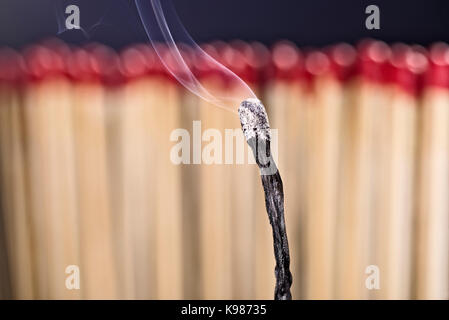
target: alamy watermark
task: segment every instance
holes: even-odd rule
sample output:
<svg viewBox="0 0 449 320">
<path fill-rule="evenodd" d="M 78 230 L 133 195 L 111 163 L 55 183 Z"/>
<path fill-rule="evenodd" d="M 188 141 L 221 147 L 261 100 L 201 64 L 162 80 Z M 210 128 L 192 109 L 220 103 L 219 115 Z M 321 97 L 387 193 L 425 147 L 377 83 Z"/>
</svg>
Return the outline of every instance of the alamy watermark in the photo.
<svg viewBox="0 0 449 320">
<path fill-rule="evenodd" d="M 68 275 L 65 281 L 65 285 L 68 290 L 79 290 L 80 288 L 80 270 L 79 266 L 75 265 L 68 265 L 65 270 L 65 273 L 68 274 Z"/>
<path fill-rule="evenodd" d="M 365 285 L 368 290 L 379 290 L 380 288 L 380 270 L 378 266 L 376 265 L 368 265 L 365 270 L 365 274 L 369 274 L 365 281 Z"/>
<path fill-rule="evenodd" d="M 65 13 L 70 15 L 66 17 L 65 24 L 66 29 L 70 30 L 73 29 L 80 29 L 80 10 L 78 6 L 76 5 L 70 5 L 66 7 Z"/>
<path fill-rule="evenodd" d="M 366 7 L 365 12 L 365 13 L 370 15 L 365 19 L 365 25 L 368 30 L 371 30 L 376 29 L 376 30 L 380 29 L 380 10 L 378 6 L 376 5 L 370 5 Z"/>
<path fill-rule="evenodd" d="M 178 128 L 173 130 L 170 135 L 170 141 L 175 142 L 170 151 L 170 159 L 172 163 L 177 165 L 184 164 L 224 165 L 235 164 L 240 165 L 261 163 L 269 167 L 273 165 L 278 159 L 278 129 L 271 129 L 271 137 L 270 150 L 265 150 L 265 144 L 261 143 L 257 144 L 258 148 L 257 156 L 254 155 L 248 145 L 242 132 L 241 128 L 229 129 L 224 129 L 224 132 L 214 128 L 209 128 L 203 131 L 201 125 L 201 121 L 193 121 L 191 134 L 186 128 Z M 271 157 L 266 161 L 263 153 L 271 152 Z"/>
</svg>

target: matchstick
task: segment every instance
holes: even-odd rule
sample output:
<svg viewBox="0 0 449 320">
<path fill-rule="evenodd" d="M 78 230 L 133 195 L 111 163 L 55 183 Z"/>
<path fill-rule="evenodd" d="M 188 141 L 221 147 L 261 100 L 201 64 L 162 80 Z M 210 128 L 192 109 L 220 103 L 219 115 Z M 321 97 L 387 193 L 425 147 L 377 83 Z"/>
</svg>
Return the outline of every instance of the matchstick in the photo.
<svg viewBox="0 0 449 320">
<path fill-rule="evenodd" d="M 328 293 L 333 299 L 338 298 L 339 288 L 345 285 L 346 279 L 339 277 L 339 265 L 338 255 L 347 249 L 339 247 L 340 239 L 343 235 L 341 231 L 345 225 L 340 209 L 342 193 L 341 186 L 346 183 L 346 167 L 347 156 L 351 147 L 351 139 L 353 118 L 355 91 L 354 75 L 357 59 L 357 53 L 352 46 L 344 43 L 330 47 L 326 51 L 330 64 L 330 72 L 326 75 L 317 78 L 327 90 L 319 89 L 321 92 L 328 91 L 322 96 L 320 105 L 327 110 L 321 115 L 326 127 L 317 131 L 323 131 L 321 141 L 317 140 L 318 147 L 328 155 L 317 158 L 332 158 L 335 163 L 327 162 L 329 176 L 325 178 L 328 197 L 333 204 L 326 209 L 334 220 L 333 224 L 329 226 L 335 243 L 327 243 L 336 254 L 327 258 L 331 259 L 332 269 L 332 283 L 328 283 Z M 314 215 L 313 210 L 309 215 Z"/>
<path fill-rule="evenodd" d="M 311 158 L 309 163 L 307 183 L 308 193 L 307 239 L 308 247 L 306 259 L 306 297 L 313 299 L 332 299 L 334 292 L 334 277 L 333 273 L 335 266 L 334 248 L 336 233 L 337 177 L 339 132 L 341 99 L 341 92 L 339 83 L 331 76 L 330 61 L 323 52 L 311 52 L 306 56 L 305 65 L 306 71 L 311 74 L 312 78 L 310 83 L 313 96 L 313 105 L 309 111 L 311 116 L 310 131 L 311 135 L 310 146 Z"/>
<path fill-rule="evenodd" d="M 253 152 L 257 163 L 259 167 L 264 190 L 266 207 L 270 222 L 273 229 L 273 238 L 276 263 L 275 271 L 276 281 L 274 296 L 276 300 L 292 300 L 290 289 L 292 281 L 291 273 L 289 269 L 290 265 L 290 260 L 287 236 L 284 218 L 284 198 L 282 180 L 273 159 L 270 148 L 271 137 L 270 128 L 267 115 L 264 107 L 260 101 L 256 99 L 250 98 L 241 103 L 239 110 L 239 114 L 243 132 L 247 141 Z"/>
<path fill-rule="evenodd" d="M 48 149 L 50 165 L 50 170 L 48 182 L 51 199 L 51 203 L 49 220 L 51 228 L 49 232 L 50 237 L 50 251 L 51 255 L 49 260 L 52 283 L 51 292 L 51 298 L 77 299 L 81 298 L 81 290 L 69 290 L 66 286 L 66 278 L 70 275 L 66 273 L 66 268 L 71 265 L 80 266 L 78 219 L 76 197 L 76 180 L 74 148 L 74 137 L 72 111 L 72 97 L 71 84 L 67 76 L 67 67 L 65 59 L 70 53 L 70 49 L 57 40 L 49 40 L 42 44 L 52 52 L 52 70 L 50 70 L 48 80 L 44 79 L 42 87 L 38 90 L 42 90 L 42 103 L 47 113 L 45 119 L 49 129 L 49 144 Z"/>
<path fill-rule="evenodd" d="M 266 90 L 265 98 L 269 107 L 267 111 L 270 117 L 272 128 L 278 130 L 279 150 L 279 168 L 290 178 L 285 180 L 285 214 L 288 221 L 290 230 L 291 268 L 292 275 L 295 280 L 295 284 L 292 289 L 292 295 L 297 298 L 304 297 L 303 267 L 305 242 L 305 229 L 304 225 L 307 197 L 305 185 L 306 163 L 306 138 L 307 122 L 306 111 L 307 97 L 302 54 L 294 44 L 284 41 L 275 45 L 272 50 L 272 68 Z M 265 264 L 265 268 L 269 268 L 270 275 L 272 269 L 271 262 Z M 265 280 L 261 280 L 265 285 L 270 283 Z M 265 219 L 262 226 L 267 227 Z M 264 251 L 268 256 L 268 251 Z"/>
<path fill-rule="evenodd" d="M 228 299 L 232 296 L 231 223 L 230 205 L 229 201 L 230 191 L 229 187 L 230 179 L 223 164 L 223 154 L 217 153 L 219 150 L 210 151 L 206 146 L 215 143 L 215 139 L 220 138 L 216 131 L 224 132 L 224 119 L 228 111 L 216 107 L 205 100 L 200 100 L 201 114 L 201 131 L 211 129 L 215 136 L 205 137 L 202 132 L 203 148 L 198 155 L 204 159 L 196 159 L 195 149 L 193 155 L 194 163 L 201 163 L 201 193 L 204 195 L 201 200 L 200 239 L 201 249 L 201 282 L 202 298 L 209 299 Z M 205 61 L 198 61 L 201 75 L 201 81 L 207 88 L 217 92 L 223 92 L 225 87 L 223 76 Z M 220 46 L 226 45 L 221 43 L 205 46 L 204 50 L 214 58 L 220 59 L 218 51 Z"/>
<path fill-rule="evenodd" d="M 265 214 L 259 214 L 265 210 L 264 197 L 264 193 L 258 180 L 259 173 L 255 170 L 251 169 L 247 169 L 246 174 L 251 173 L 251 176 L 246 178 L 242 185 L 253 190 L 251 200 L 253 205 L 254 237 L 254 297 L 257 299 L 271 299 L 274 285 L 275 287 L 275 280 L 273 276 L 273 270 L 275 267 L 275 262 L 270 251 L 266 249 L 272 247 L 272 236 L 269 224 L 267 224 L 267 218 Z M 253 63 L 251 64 L 257 73 L 256 75 L 259 86 L 252 90 L 259 96 L 265 98 L 269 87 L 268 79 L 269 75 L 267 71 L 270 67 L 271 63 L 271 55 L 270 51 L 266 52 L 266 48 L 262 47 L 256 43 L 252 45 L 256 61 L 259 59 L 263 60 L 259 63 Z M 248 155 L 248 163 L 255 164 L 255 160 L 252 154 Z M 251 187 L 247 187 L 250 182 Z M 249 153 L 253 152 L 248 149 Z"/>
<path fill-rule="evenodd" d="M 182 258 L 183 264 L 183 299 L 200 299 L 200 289 L 198 285 L 201 279 L 200 260 L 199 225 L 200 218 L 201 192 L 201 166 L 192 164 L 193 143 L 196 145 L 194 141 L 189 148 L 189 161 L 190 165 L 181 165 L 182 201 L 182 232 L 183 254 Z M 193 122 L 201 120 L 201 113 L 200 98 L 187 90 L 180 90 L 180 128 L 187 129 L 190 133 L 190 137 L 195 139 L 192 132 Z M 198 77 L 200 77 L 196 60 L 196 50 L 187 45 L 179 44 L 180 51 L 183 58 L 190 70 Z"/>
<path fill-rule="evenodd" d="M 335 299 L 337 280 L 335 276 L 336 264 L 336 251 L 338 208 L 338 191 L 341 142 L 341 117 L 344 105 L 348 97 L 348 93 L 345 88 L 348 80 L 352 75 L 356 56 L 355 50 L 347 44 L 339 44 L 327 50 L 327 55 L 321 52 L 312 52 L 307 55 L 305 62 L 305 69 L 311 77 L 309 84 L 310 93 L 313 97 L 309 108 L 310 132 L 309 148 L 310 156 L 307 170 L 308 174 L 307 182 L 308 195 L 307 236 L 308 251 L 305 259 L 306 265 L 306 297 L 313 299 Z"/>
<path fill-rule="evenodd" d="M 236 121 L 236 114 L 228 112 L 224 113 L 224 130 L 223 134 L 224 142 L 224 164 L 226 173 L 230 178 L 229 187 L 230 191 L 229 198 L 231 203 L 229 215 L 231 216 L 232 230 L 232 299 L 247 299 L 255 296 L 254 291 L 255 280 L 253 271 L 255 267 L 254 250 L 256 245 L 254 227 L 255 217 L 254 202 L 247 199 L 254 199 L 254 194 L 257 189 L 255 177 L 255 173 L 246 158 L 244 138 L 240 128 L 235 128 Z M 255 59 L 252 47 L 245 42 L 235 41 L 228 46 L 221 47 L 219 61 L 232 71 L 254 89 L 256 85 L 255 65 L 250 66 L 250 59 Z M 241 87 L 230 84 L 227 89 L 228 95 L 233 96 L 242 96 Z M 254 185 L 248 186 L 247 181 L 254 181 Z M 239 159 L 239 151 L 243 159 Z M 230 143 L 232 138 L 232 150 Z"/>
<path fill-rule="evenodd" d="M 12 90 L 11 83 L 12 81 L 9 79 L 6 66 L 15 66 L 13 57 L 19 55 L 12 50 L 2 48 L 0 51 L 0 125 L 0 188 L 1 192 L 0 197 L 0 259 L 2 259 L 0 266 L 0 299 L 10 299 L 16 295 L 11 292 L 15 284 L 15 280 L 9 270 L 9 266 L 16 262 L 16 258 L 12 255 L 15 251 L 14 244 L 8 232 L 13 224 L 11 211 L 11 206 L 8 202 L 9 179 L 7 178 L 9 167 L 8 159 L 4 156 L 9 154 L 8 135 L 8 123 L 9 121 L 8 110 L 10 91 Z"/>
<path fill-rule="evenodd" d="M 289 85 L 289 99 L 288 103 L 290 116 L 287 120 L 288 138 L 289 143 L 293 146 L 291 151 L 288 155 L 287 166 L 288 173 L 297 179 L 290 178 L 286 185 L 286 218 L 289 223 L 291 238 L 290 244 L 292 253 L 291 260 L 292 275 L 295 280 L 295 284 L 293 287 L 292 295 L 298 299 L 305 298 L 305 292 L 304 267 L 303 263 L 305 258 L 304 254 L 307 243 L 305 239 L 306 235 L 305 229 L 306 223 L 306 212 L 308 200 L 307 193 L 306 182 L 308 163 L 308 159 L 307 155 L 309 146 L 307 144 L 307 135 L 309 123 L 308 118 L 308 102 L 310 99 L 310 93 L 308 89 L 304 74 L 304 63 L 302 54 L 299 50 L 296 54 L 298 57 L 295 68 L 290 69 L 288 77 Z"/>
<path fill-rule="evenodd" d="M 114 260 L 117 271 L 118 298 L 125 299 L 152 298 L 141 291 L 136 288 L 139 284 L 146 290 L 151 290 L 153 284 L 146 281 L 146 277 L 151 275 L 151 264 L 142 260 L 145 256 L 144 252 L 151 252 L 153 248 L 148 248 L 146 239 L 142 235 L 141 229 L 147 231 L 143 234 L 151 235 L 147 228 L 152 225 L 142 221 L 138 222 L 137 217 L 147 217 L 149 214 L 142 214 L 142 208 L 147 208 L 148 190 L 143 184 L 134 184 L 135 180 L 146 181 L 145 167 L 137 153 L 133 150 L 149 151 L 141 143 L 146 139 L 132 133 L 141 131 L 147 127 L 138 124 L 129 126 L 129 119 L 134 120 L 129 110 L 134 110 L 142 106 L 138 102 L 144 100 L 141 98 L 143 91 L 139 93 L 131 90 L 125 78 L 128 74 L 129 68 L 125 70 L 124 61 L 111 49 L 102 45 L 94 44 L 89 47 L 89 51 L 94 55 L 98 65 L 98 70 L 101 75 L 104 93 L 104 115 L 105 119 L 108 185 L 109 198 L 110 204 L 109 208 L 112 225 Z M 142 265 L 145 265 L 146 273 L 137 275 L 137 270 L 142 270 Z M 128 99 L 128 93 L 135 94 L 136 100 Z M 145 116 L 138 119 L 144 120 Z"/>
<path fill-rule="evenodd" d="M 1 269 L 4 273 L 0 279 L 3 292 L 3 298 L 32 299 L 34 295 L 33 265 L 32 260 L 30 229 L 30 218 L 28 214 L 28 206 L 26 188 L 25 154 L 22 115 L 22 101 L 21 97 L 23 93 L 24 63 L 21 55 L 10 49 L 1 49 L 0 54 L 0 121 L 1 175 L 1 183 L 2 227 L 4 238 L 0 240 L 5 250 Z"/>
<path fill-rule="evenodd" d="M 121 184 L 119 190 L 121 201 L 121 208 L 117 221 L 117 226 L 121 235 L 121 240 L 118 244 L 119 254 L 123 260 L 120 264 L 121 284 L 125 291 L 126 299 L 152 299 L 157 298 L 155 260 L 151 253 L 155 251 L 156 186 L 153 185 L 157 175 L 153 169 L 156 165 L 155 156 L 151 155 L 155 153 L 152 132 L 154 123 L 154 94 L 148 72 L 149 62 L 145 54 L 146 46 L 137 46 L 125 50 L 121 55 L 124 75 L 128 78 L 123 90 L 122 103 L 117 111 L 120 123 L 116 132 L 120 147 L 118 158 Z"/>
<path fill-rule="evenodd" d="M 75 78 L 73 90 L 74 99 L 73 104 L 73 123 L 75 134 L 75 159 L 77 174 L 77 185 L 81 263 L 80 268 L 82 273 L 81 284 L 83 288 L 83 299 L 112 299 L 117 297 L 116 265 L 114 265 L 112 224 L 109 195 L 109 183 L 107 173 L 105 116 L 104 91 L 99 80 L 99 64 L 94 54 L 84 49 L 77 49 L 71 54 L 70 69 L 71 75 Z"/>
<path fill-rule="evenodd" d="M 31 236 L 32 250 L 34 257 L 34 270 L 36 291 L 34 296 L 38 299 L 47 299 L 51 298 L 50 289 L 49 263 L 51 248 L 46 236 L 50 233 L 51 224 L 48 218 L 51 203 L 50 192 L 47 183 L 42 183 L 50 172 L 48 156 L 48 131 L 47 133 L 48 125 L 44 122 L 47 115 L 45 100 L 48 94 L 42 94 L 39 89 L 44 85 L 41 83 L 33 83 L 28 81 L 24 95 L 24 115 L 26 148 L 27 156 L 27 167 L 29 191 L 29 205 L 31 228 Z M 25 55 L 29 70 L 34 71 L 28 66 L 33 63 L 33 57 L 37 60 L 34 64 L 39 66 L 39 53 L 48 59 L 51 53 L 43 47 L 34 47 L 25 51 Z"/>
<path fill-rule="evenodd" d="M 105 89 L 105 124 L 107 148 L 107 172 L 109 184 L 110 202 L 110 211 L 112 223 L 114 261 L 117 271 L 117 283 L 118 293 L 117 297 L 120 299 L 136 299 L 135 287 L 133 251 L 130 242 L 129 234 L 130 232 L 125 216 L 123 187 L 124 185 L 123 151 L 122 138 L 123 116 L 126 104 L 125 95 L 127 85 L 121 78 L 125 75 L 120 75 L 119 70 L 122 64 L 118 59 L 117 55 L 108 48 L 101 46 L 96 46 L 93 50 L 98 52 L 99 55 L 104 56 L 104 61 L 99 62 L 107 67 L 105 69 L 102 65 L 101 70 L 112 70 L 116 75 L 119 85 L 114 84 L 108 85 L 106 82 Z M 124 70 L 123 74 L 128 74 Z"/>
<path fill-rule="evenodd" d="M 388 80 L 385 90 L 392 90 L 391 102 L 389 106 L 388 132 L 390 141 L 387 145 L 389 149 L 386 153 L 389 158 L 386 175 L 387 183 L 381 187 L 385 189 L 386 198 L 384 197 L 385 206 L 383 211 L 378 213 L 382 218 L 383 223 L 378 225 L 379 236 L 376 240 L 376 246 L 380 246 L 380 253 L 385 256 L 380 256 L 379 266 L 382 271 L 383 285 L 378 292 L 377 297 L 384 299 L 410 299 L 412 284 L 412 240 L 415 234 L 412 226 L 414 219 L 414 207 L 413 203 L 415 179 L 415 142 L 417 102 L 418 87 L 417 86 L 418 74 L 425 70 L 427 63 L 425 55 L 402 44 L 393 45 L 391 58 L 387 70 Z"/>
<path fill-rule="evenodd" d="M 71 119 L 71 97 L 70 86 L 64 75 L 64 62 L 59 50 L 68 53 L 62 45 L 49 43 L 45 46 L 37 46 L 32 48 L 26 53 L 27 63 L 30 79 L 27 88 L 24 110 L 28 161 L 27 165 L 29 184 L 29 195 L 32 231 L 36 272 L 37 299 L 80 298 L 80 291 L 76 290 L 70 291 L 66 286 L 66 268 L 70 265 L 79 265 L 78 244 L 78 233 L 73 146 L 73 135 Z"/>
<path fill-rule="evenodd" d="M 372 204 L 373 194 L 372 175 L 373 169 L 376 165 L 372 159 L 373 155 L 374 133 L 378 107 L 384 103 L 383 88 L 381 84 L 382 74 L 382 66 L 388 57 L 389 51 L 388 47 L 380 42 L 369 42 L 362 45 L 359 51 L 359 56 L 358 66 L 360 74 L 355 80 L 354 89 L 355 99 L 344 108 L 343 116 L 344 122 L 342 164 L 341 173 L 342 175 L 340 189 L 339 218 L 340 222 L 337 246 L 337 277 L 339 281 L 336 287 L 336 294 L 338 299 L 369 299 L 370 291 L 365 287 L 366 269 L 372 262 L 371 258 L 373 253 L 372 244 Z"/>
<path fill-rule="evenodd" d="M 393 100 L 397 85 L 390 75 L 392 70 L 390 60 L 392 59 L 390 50 L 388 50 L 386 60 L 379 63 L 374 63 L 373 69 L 380 73 L 378 76 L 369 77 L 369 73 L 365 72 L 365 82 L 366 88 L 371 88 L 371 99 L 373 106 L 372 120 L 373 138 L 371 142 L 370 187 L 370 212 L 371 216 L 370 221 L 369 264 L 377 267 L 382 276 L 377 284 L 376 290 L 370 290 L 366 297 L 372 299 L 380 299 L 385 296 L 385 275 L 388 262 L 388 255 L 389 239 L 386 235 L 390 223 L 389 219 L 391 214 L 389 205 L 391 197 L 390 191 L 391 160 L 393 128 L 392 123 L 392 117 L 393 111 L 392 106 Z M 368 52 L 368 59 L 362 58 L 362 68 L 366 67 L 369 72 L 370 61 Z M 366 280 L 370 274 L 366 274 L 365 276 Z"/>
<path fill-rule="evenodd" d="M 438 43 L 433 46 L 430 51 L 430 63 L 428 71 L 425 76 L 425 87 L 421 103 L 420 132 L 418 184 L 418 208 L 417 229 L 418 235 L 416 261 L 416 299 L 447 299 L 449 295 L 449 275 L 448 271 L 449 261 L 449 235 L 447 227 L 449 222 L 449 199 L 447 195 L 449 188 L 449 64 L 449 49 L 446 44 Z"/>
<path fill-rule="evenodd" d="M 170 158 L 171 144 L 167 143 L 173 130 L 178 129 L 180 124 L 180 99 L 178 83 L 167 73 L 160 73 L 153 85 L 156 99 L 153 108 L 154 126 L 156 130 L 152 138 L 155 144 L 157 152 L 156 162 L 157 166 L 156 175 L 157 186 L 156 231 L 156 262 L 158 299 L 181 299 L 183 293 L 182 270 L 182 219 L 181 196 L 181 177 L 180 166 L 172 162 Z M 171 50 L 168 46 L 165 50 Z"/>
</svg>

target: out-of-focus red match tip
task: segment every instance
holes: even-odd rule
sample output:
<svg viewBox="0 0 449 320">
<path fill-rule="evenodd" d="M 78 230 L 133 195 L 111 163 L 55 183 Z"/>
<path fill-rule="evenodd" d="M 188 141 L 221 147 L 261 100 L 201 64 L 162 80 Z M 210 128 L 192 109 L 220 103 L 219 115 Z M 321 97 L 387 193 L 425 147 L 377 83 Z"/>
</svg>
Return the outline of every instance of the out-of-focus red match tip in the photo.
<svg viewBox="0 0 449 320">
<path fill-rule="evenodd" d="M 67 70 L 65 61 L 65 57 L 59 52 L 49 47 L 41 45 L 35 45 L 25 50 L 24 55 L 25 60 L 26 64 L 26 71 L 28 79 L 34 81 L 39 81 L 51 77 L 65 75 Z"/>
<path fill-rule="evenodd" d="M 446 88 L 449 88 L 449 46 L 444 43 L 436 43 L 431 47 L 429 55 L 429 67 L 427 72 L 425 76 L 425 84 L 431 86 Z"/>
<path fill-rule="evenodd" d="M 195 55 L 195 59 L 194 63 L 195 65 L 194 74 L 197 78 L 202 79 L 208 77 L 210 72 L 212 68 L 204 57 L 203 57 L 199 55 Z M 201 48 L 206 54 L 211 55 L 211 51 L 212 51 L 216 50 L 209 44 L 204 44 L 200 46 L 202 47 Z"/>
<path fill-rule="evenodd" d="M 306 56 L 305 61 L 305 69 L 307 77 L 310 79 L 324 75 L 330 71 L 330 63 L 329 59 L 326 54 L 318 50 L 314 50 L 309 52 Z"/>
<path fill-rule="evenodd" d="M 429 67 L 428 53 L 426 49 L 420 46 L 414 46 L 411 47 L 412 50 L 409 53 L 406 58 L 406 63 L 408 68 L 415 76 L 416 94 L 421 94 L 423 90 L 424 86 L 424 79 Z"/>
<path fill-rule="evenodd" d="M 207 79 L 207 78 L 225 81 L 223 73 L 220 68 L 219 64 L 210 59 L 206 56 L 201 55 L 197 55 L 195 60 L 196 70 L 198 78 L 203 79 Z M 216 42 L 205 44 L 200 47 L 208 56 L 218 61 L 221 59 L 219 52 L 221 46 L 224 45 L 224 42 L 216 41 Z"/>
<path fill-rule="evenodd" d="M 189 45 L 182 43 L 178 45 L 179 52 L 183 62 L 187 68 L 188 71 L 189 69 L 194 76 L 197 73 L 196 68 L 196 50 Z"/>
<path fill-rule="evenodd" d="M 277 43 L 272 50 L 272 70 L 269 76 L 271 78 L 284 80 L 288 81 L 292 81 L 302 79 L 304 76 L 304 63 L 303 58 L 296 45 L 292 43 L 287 41 Z"/>
<path fill-rule="evenodd" d="M 72 79 L 76 81 L 100 81 L 100 76 L 97 71 L 99 67 L 94 65 L 98 62 L 96 60 L 88 50 L 81 48 L 73 48 L 71 55 L 67 58 L 68 68 L 69 74 Z"/>
<path fill-rule="evenodd" d="M 410 67 L 409 62 L 410 57 L 414 54 L 410 46 L 400 43 L 393 45 L 390 57 L 389 56 L 388 62 L 383 68 L 385 76 L 385 82 L 392 85 L 395 85 L 400 88 L 404 91 L 408 93 L 413 95 L 417 94 L 417 77 Z"/>
<path fill-rule="evenodd" d="M 264 85 L 267 79 L 267 70 L 271 63 L 271 52 L 266 46 L 259 42 L 253 42 L 242 49 L 247 63 L 252 69 L 252 75 L 254 78 L 254 83 L 260 86 Z"/>
<path fill-rule="evenodd" d="M 242 50 L 238 48 L 231 44 L 231 45 L 225 44 L 227 45 L 219 47 L 220 62 L 242 79 L 245 82 L 249 84 L 255 84 L 256 77 L 255 76 L 255 71 L 248 62 L 248 58 Z M 227 80 L 233 80 L 231 79 L 224 79 Z"/>
<path fill-rule="evenodd" d="M 231 69 L 238 68 L 242 69 L 240 71 L 236 70 L 237 75 L 241 76 L 243 73 L 242 79 L 251 85 L 259 85 L 264 82 L 263 71 L 266 66 L 269 62 L 269 54 L 267 55 L 268 49 L 260 43 L 254 43 L 250 44 L 246 42 L 239 40 L 235 40 L 231 42 L 232 48 L 238 53 L 234 57 L 234 62 L 230 61 L 233 65 L 237 59 L 238 66 L 234 68 L 231 64 Z M 239 59 L 243 60 L 243 63 L 239 61 Z"/>
<path fill-rule="evenodd" d="M 162 63 L 159 57 L 154 48 L 151 45 L 141 44 L 134 47 L 134 48 L 139 50 L 143 55 L 145 59 L 146 69 L 146 75 L 151 76 L 156 76 L 165 77 L 168 72 L 165 67 Z"/>
<path fill-rule="evenodd" d="M 358 73 L 366 80 L 376 82 L 381 82 L 385 81 L 384 68 L 387 63 L 389 58 L 391 55 L 391 51 L 387 44 L 383 42 L 379 41 L 369 40 L 364 40 L 358 47 L 358 55 L 359 57 L 357 65 Z"/>
<path fill-rule="evenodd" d="M 8 48 L 0 48 L 0 83 L 7 83 L 16 84 L 23 80 L 25 68 L 23 57 L 19 53 L 12 49 Z"/>
<path fill-rule="evenodd" d="M 190 76 L 189 71 L 178 48 L 173 47 L 162 44 L 158 45 L 157 53 L 161 57 L 155 61 L 155 70 L 161 71 L 157 73 L 164 76 L 175 84 L 179 84 L 179 82 L 188 81 Z M 164 62 L 162 64 L 161 58 Z"/>
<path fill-rule="evenodd" d="M 120 56 L 123 75 L 129 80 L 133 80 L 134 79 L 139 78 L 147 74 L 149 68 L 145 57 L 142 51 L 135 47 L 131 47 L 126 49 L 122 52 Z"/>
<path fill-rule="evenodd" d="M 93 44 L 86 47 L 87 51 L 90 53 L 91 65 L 94 73 L 98 75 L 100 80 L 107 85 L 118 85 L 123 83 L 124 79 L 121 66 L 121 62 L 120 58 L 115 51 L 108 47 L 100 44 Z"/>
<path fill-rule="evenodd" d="M 327 51 L 331 66 L 331 70 L 338 80 L 344 82 L 352 78 L 356 72 L 357 52 L 354 47 L 350 45 L 345 43 L 341 43 L 334 46 Z"/>
</svg>

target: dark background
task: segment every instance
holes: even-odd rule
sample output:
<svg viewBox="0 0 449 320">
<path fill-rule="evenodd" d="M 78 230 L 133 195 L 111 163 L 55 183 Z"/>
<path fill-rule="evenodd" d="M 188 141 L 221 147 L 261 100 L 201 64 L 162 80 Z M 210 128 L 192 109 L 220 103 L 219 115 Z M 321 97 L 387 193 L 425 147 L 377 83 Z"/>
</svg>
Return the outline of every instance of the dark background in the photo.
<svg viewBox="0 0 449 320">
<path fill-rule="evenodd" d="M 280 39 L 289 39 L 301 46 L 321 46 L 342 41 L 354 43 L 363 38 L 369 37 L 392 42 L 400 41 L 425 45 L 437 41 L 449 41 L 449 0 L 443 0 L 378 0 L 374 1 L 356 0 L 314 0 L 310 1 L 298 0 L 173 0 L 179 15 L 185 26 L 195 40 L 201 42 L 219 39 L 224 40 L 236 39 L 261 41 L 269 45 Z M 101 42 L 116 48 L 121 48 L 131 43 L 148 41 L 140 23 L 133 0 L 0 0 L 0 44 L 19 48 L 47 37 L 57 36 L 66 41 L 78 44 L 94 41 Z M 81 12 L 81 26 L 86 31 L 70 30 L 58 34 L 58 19 L 64 25 L 65 17 L 65 7 L 70 4 L 77 4 Z M 380 10 L 381 30 L 366 30 L 365 25 L 365 8 L 371 4 L 379 5 Z"/>
</svg>

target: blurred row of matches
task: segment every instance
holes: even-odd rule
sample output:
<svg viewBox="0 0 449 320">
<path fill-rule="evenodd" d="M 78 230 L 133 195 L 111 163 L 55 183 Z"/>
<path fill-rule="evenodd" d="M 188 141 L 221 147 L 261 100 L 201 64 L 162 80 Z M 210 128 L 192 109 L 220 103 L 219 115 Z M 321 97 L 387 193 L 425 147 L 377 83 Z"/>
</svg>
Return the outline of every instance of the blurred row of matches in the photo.
<svg viewBox="0 0 449 320">
<path fill-rule="evenodd" d="M 278 167 L 284 181 L 286 226 L 290 245 L 293 299 L 449 299 L 449 45 L 440 42 L 428 47 L 363 40 L 358 45 L 338 44 L 321 49 L 301 48 L 284 40 L 267 49 L 263 44 L 238 41 L 209 43 L 197 48 L 158 45 L 156 52 L 149 44 L 137 44 L 118 52 L 99 43 L 76 47 L 51 39 L 19 51 L 0 47 L 0 297 L 19 299 L 272 299 L 275 279 L 272 237 L 257 166 L 250 163 L 235 163 L 240 124 L 234 108 L 220 108 L 188 91 L 178 81 L 190 81 L 223 97 L 240 97 L 242 88 L 221 69 L 227 68 L 249 85 L 266 107 L 272 129 L 276 129 Z M 183 135 L 172 137 L 177 128 L 188 132 L 188 146 L 179 149 L 188 160 L 180 164 L 172 162 L 173 147 L 185 140 Z M 225 149 L 225 129 L 235 129 L 231 156 Z M 172 57 L 181 58 L 183 68 L 173 76 L 164 65 L 175 71 L 179 64 L 170 65 Z"/>
</svg>

